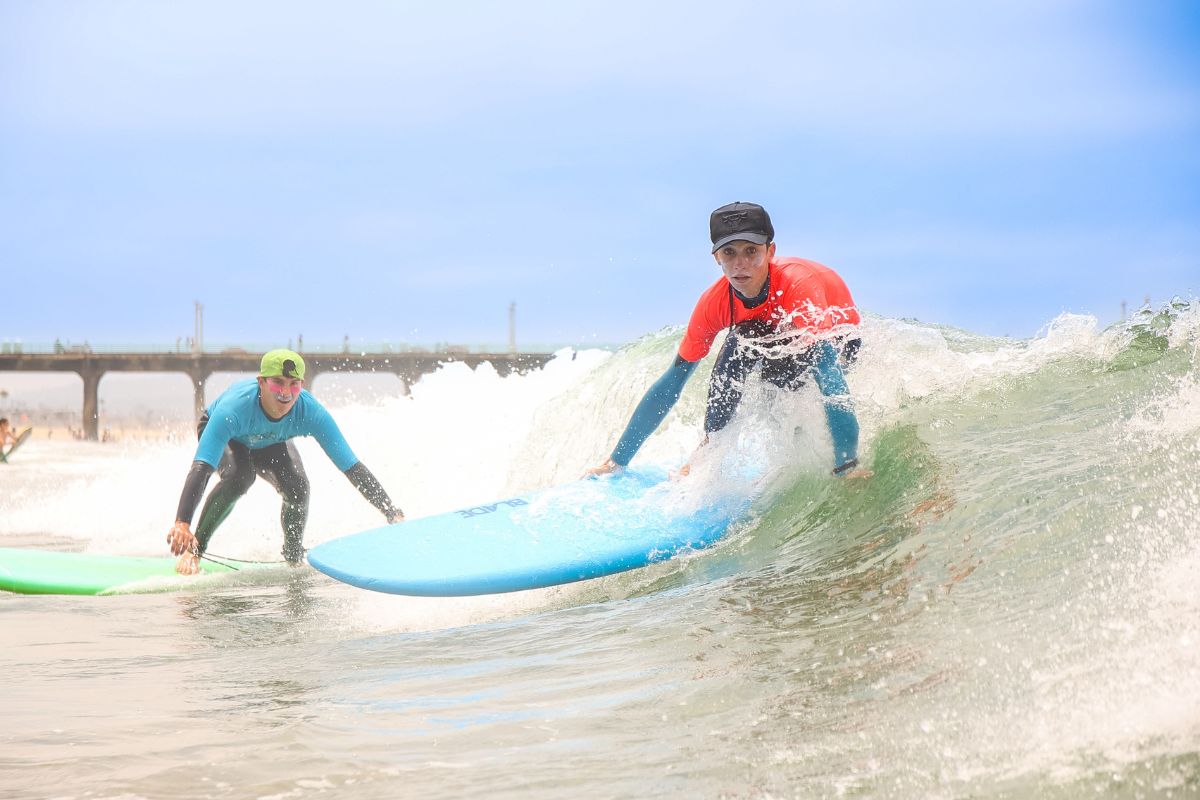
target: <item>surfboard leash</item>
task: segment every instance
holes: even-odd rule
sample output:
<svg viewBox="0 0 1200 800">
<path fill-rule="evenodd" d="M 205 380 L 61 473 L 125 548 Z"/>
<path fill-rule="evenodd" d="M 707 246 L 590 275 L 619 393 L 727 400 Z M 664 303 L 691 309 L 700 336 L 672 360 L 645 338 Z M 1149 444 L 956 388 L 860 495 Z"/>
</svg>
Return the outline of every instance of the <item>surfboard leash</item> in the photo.
<svg viewBox="0 0 1200 800">
<path fill-rule="evenodd" d="M 274 565 L 288 563 L 284 560 L 274 561 L 258 561 L 248 560 L 216 555 L 206 553 L 199 558 L 201 558 L 226 567 L 236 571 L 243 568 L 239 566 L 235 566 L 235 564 L 248 565 Z"/>
</svg>

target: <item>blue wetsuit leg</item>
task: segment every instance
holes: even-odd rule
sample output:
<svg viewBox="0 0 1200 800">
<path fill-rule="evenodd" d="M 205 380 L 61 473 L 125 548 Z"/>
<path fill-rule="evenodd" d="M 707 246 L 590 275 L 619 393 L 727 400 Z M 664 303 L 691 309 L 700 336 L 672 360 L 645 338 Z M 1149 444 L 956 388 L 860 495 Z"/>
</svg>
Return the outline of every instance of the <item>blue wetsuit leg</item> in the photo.
<svg viewBox="0 0 1200 800">
<path fill-rule="evenodd" d="M 622 466 L 626 466 L 677 401 L 686 382 L 699 362 L 690 362 L 677 355 L 672 365 L 650 388 L 640 402 L 612 454 L 610 459 Z"/>
<path fill-rule="evenodd" d="M 835 473 L 840 473 L 852 460 L 856 462 L 860 429 L 854 412 L 845 378 L 838 361 L 838 353 L 829 342 L 823 341 L 814 346 L 816 358 L 813 371 L 818 386 L 824 398 L 826 415 L 834 447 Z"/>
</svg>

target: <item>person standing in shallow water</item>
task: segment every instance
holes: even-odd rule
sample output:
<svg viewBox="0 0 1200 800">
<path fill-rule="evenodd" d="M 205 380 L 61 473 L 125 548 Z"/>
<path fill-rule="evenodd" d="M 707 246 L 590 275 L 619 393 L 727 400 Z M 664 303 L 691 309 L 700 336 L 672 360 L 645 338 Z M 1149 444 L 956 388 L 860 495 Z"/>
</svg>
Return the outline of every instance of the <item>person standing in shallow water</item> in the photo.
<svg viewBox="0 0 1200 800">
<path fill-rule="evenodd" d="M 744 384 L 754 366 L 761 365 L 761 378 L 781 388 L 796 390 L 812 378 L 824 398 L 826 417 L 834 445 L 834 476 L 868 476 L 857 464 L 859 428 L 841 366 L 855 359 L 862 342 L 855 328 L 861 320 L 845 282 L 831 269 L 812 260 L 776 257 L 773 225 L 764 207 L 753 203 L 735 202 L 714 210 L 710 216 L 711 252 L 724 274 L 700 296 L 672 366 L 644 395 L 608 460 L 586 472 L 595 477 L 625 468 L 676 402 L 696 365 L 708 354 L 717 335 L 723 330 L 729 331 L 712 371 L 706 409 L 704 447 L 711 434 L 726 427 L 740 404 Z M 685 476 L 691 468 L 687 464 L 679 472 Z"/>
<path fill-rule="evenodd" d="M 180 499 L 175 522 L 166 538 L 172 553 L 179 556 L 175 569 L 182 574 L 194 574 L 213 534 L 257 477 L 262 475 L 282 497 L 281 523 L 284 534 L 283 556 L 291 565 L 299 564 L 304 556 L 303 539 L 309 504 L 309 485 L 300 457 L 291 439 L 302 436 L 313 436 L 331 460 L 391 524 L 405 518 L 371 472 L 355 456 L 329 412 L 303 386 L 305 364 L 300 354 L 282 348 L 263 355 L 258 377 L 237 382 L 218 397 L 201 418 L 198 428 L 199 444 Z M 212 472 L 219 468 L 221 479 L 204 504 L 195 533 L 190 530 L 192 519 Z"/>
<path fill-rule="evenodd" d="M 0 460 L 6 459 L 7 453 L 5 449 L 15 447 L 18 437 L 7 418 L 0 418 Z"/>
<path fill-rule="evenodd" d="M 0 451 L 7 445 L 15 444 L 17 437 L 15 432 L 7 418 L 0 418 Z"/>
</svg>

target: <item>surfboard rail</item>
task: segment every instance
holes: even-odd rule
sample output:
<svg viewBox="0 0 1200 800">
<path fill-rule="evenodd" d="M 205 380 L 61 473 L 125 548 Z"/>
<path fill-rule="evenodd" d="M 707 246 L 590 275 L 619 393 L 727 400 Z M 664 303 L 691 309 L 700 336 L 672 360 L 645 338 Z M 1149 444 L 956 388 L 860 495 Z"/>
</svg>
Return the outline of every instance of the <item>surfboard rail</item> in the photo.
<svg viewBox="0 0 1200 800">
<path fill-rule="evenodd" d="M 688 497 L 688 487 L 674 484 L 659 470 L 627 470 L 609 477 L 579 481 L 442 514 L 376 528 L 328 541 L 309 550 L 307 559 L 314 568 L 342 582 L 368 590 L 415 596 L 467 596 L 527 590 L 590 579 L 639 568 L 714 545 L 748 504 L 746 495 L 700 498 Z"/>
</svg>

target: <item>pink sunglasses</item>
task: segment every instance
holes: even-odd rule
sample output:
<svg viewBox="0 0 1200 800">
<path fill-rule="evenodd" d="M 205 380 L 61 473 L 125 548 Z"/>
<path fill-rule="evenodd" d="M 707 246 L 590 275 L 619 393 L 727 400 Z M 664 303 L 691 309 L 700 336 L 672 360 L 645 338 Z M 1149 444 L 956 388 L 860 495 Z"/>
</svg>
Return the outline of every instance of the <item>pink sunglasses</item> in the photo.
<svg viewBox="0 0 1200 800">
<path fill-rule="evenodd" d="M 283 378 L 275 377 L 266 378 L 267 384 L 272 391 L 278 393 L 289 393 L 297 396 L 301 391 L 303 387 L 302 381 L 292 384 Z"/>
</svg>

